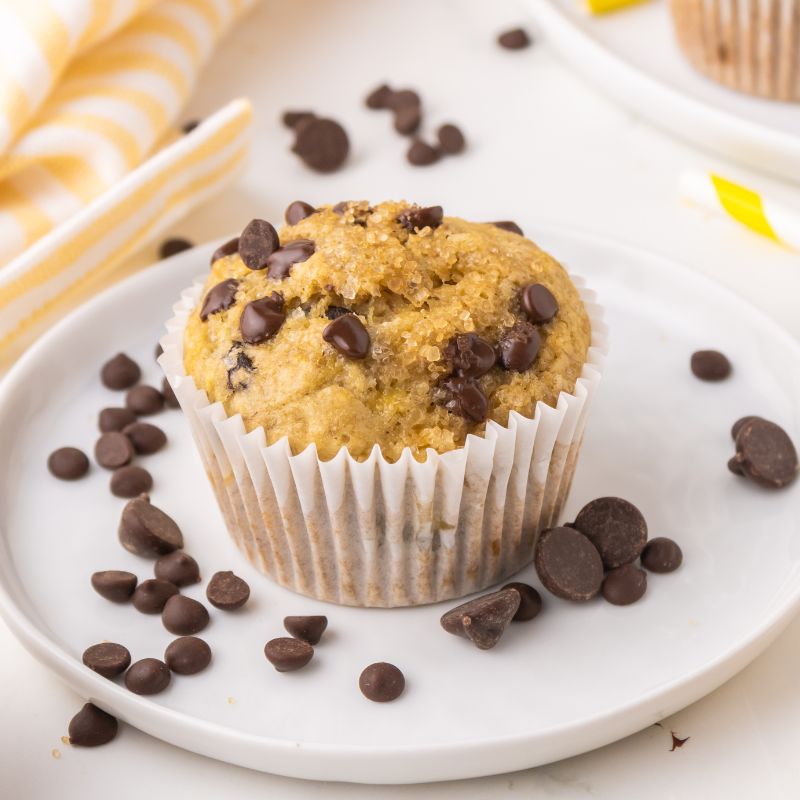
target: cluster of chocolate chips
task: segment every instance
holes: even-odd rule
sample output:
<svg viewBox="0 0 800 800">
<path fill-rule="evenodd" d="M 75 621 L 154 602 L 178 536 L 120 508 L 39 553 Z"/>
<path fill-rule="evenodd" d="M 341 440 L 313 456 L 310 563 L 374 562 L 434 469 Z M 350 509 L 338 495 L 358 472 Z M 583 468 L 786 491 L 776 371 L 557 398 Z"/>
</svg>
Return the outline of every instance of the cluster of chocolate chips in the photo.
<svg viewBox="0 0 800 800">
<path fill-rule="evenodd" d="M 291 150 L 311 169 L 321 173 L 330 173 L 341 167 L 347 158 L 350 148 L 349 139 L 345 130 L 338 122 L 332 119 L 319 117 L 310 111 L 286 111 L 282 118 L 283 124 L 294 132 L 295 140 Z"/>
</svg>

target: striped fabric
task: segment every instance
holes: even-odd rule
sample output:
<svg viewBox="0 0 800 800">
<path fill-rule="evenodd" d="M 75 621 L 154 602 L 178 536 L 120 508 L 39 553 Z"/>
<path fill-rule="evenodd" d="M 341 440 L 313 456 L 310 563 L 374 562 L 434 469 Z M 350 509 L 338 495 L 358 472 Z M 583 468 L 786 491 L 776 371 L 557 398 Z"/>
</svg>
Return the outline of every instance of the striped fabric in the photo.
<svg viewBox="0 0 800 800">
<path fill-rule="evenodd" d="M 255 0 L 0 0 L 0 370 L 6 366 L 44 324 L 111 280 L 123 259 L 233 177 L 245 157 L 251 120 L 249 103 L 235 100 L 183 137 L 174 126 L 199 72 L 221 36 Z"/>
</svg>

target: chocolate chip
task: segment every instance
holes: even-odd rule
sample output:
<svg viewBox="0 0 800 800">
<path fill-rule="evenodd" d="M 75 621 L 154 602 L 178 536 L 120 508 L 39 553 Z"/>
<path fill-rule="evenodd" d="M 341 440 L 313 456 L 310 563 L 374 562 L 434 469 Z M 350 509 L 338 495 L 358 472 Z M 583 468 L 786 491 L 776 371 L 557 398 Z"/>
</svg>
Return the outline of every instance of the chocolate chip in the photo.
<svg viewBox="0 0 800 800">
<path fill-rule="evenodd" d="M 601 497 L 585 505 L 578 514 L 574 522 L 575 528 L 583 534 L 594 544 L 601 556 L 605 569 L 612 569 L 633 561 L 638 558 L 647 541 L 647 524 L 642 514 L 634 505 L 623 499 L 616 497 Z"/>
<path fill-rule="evenodd" d="M 407 107 L 421 107 L 421 99 L 417 92 L 409 89 L 404 89 L 396 91 L 391 91 L 387 98 L 387 107 L 394 111 Z"/>
<path fill-rule="evenodd" d="M 496 359 L 495 351 L 491 344 L 474 333 L 470 332 L 454 335 L 444 349 L 444 357 L 450 363 L 452 371 L 464 377 L 477 378 L 485 374 L 494 366 Z"/>
<path fill-rule="evenodd" d="M 263 343 L 271 338 L 279 331 L 287 316 L 283 310 L 283 298 L 274 292 L 270 297 L 261 298 L 250 302 L 245 306 L 240 319 L 240 332 L 244 341 L 251 344 Z"/>
<path fill-rule="evenodd" d="M 128 501 L 123 510 L 118 531 L 119 540 L 125 549 L 137 555 L 148 557 L 158 557 L 183 547 L 183 537 L 176 523 L 164 512 L 150 503 L 146 495 Z"/>
<path fill-rule="evenodd" d="M 159 256 L 161 259 L 165 259 L 184 251 L 188 250 L 194 247 L 193 243 L 186 239 L 182 238 L 169 238 L 162 243 L 159 249 Z"/>
<path fill-rule="evenodd" d="M 441 206 L 424 207 L 412 206 L 400 214 L 397 219 L 400 225 L 412 232 L 420 230 L 427 227 L 434 229 L 441 225 L 443 218 L 443 210 Z"/>
<path fill-rule="evenodd" d="M 556 314 L 558 310 L 558 303 L 554 296 L 547 287 L 542 284 L 531 284 L 524 287 L 520 294 L 521 306 L 531 323 L 542 323 L 550 321 Z"/>
<path fill-rule="evenodd" d="M 169 408 L 176 409 L 180 407 L 179 402 L 173 390 L 166 377 L 162 379 L 161 391 L 164 401 L 165 406 Z"/>
<path fill-rule="evenodd" d="M 166 444 L 167 440 L 166 434 L 157 426 L 150 423 L 140 422 L 135 422 L 123 428 L 122 432 L 131 442 L 137 454 L 142 455 L 147 455 L 155 453 L 159 450 Z"/>
<path fill-rule="evenodd" d="M 537 330 L 531 323 L 524 321 L 519 321 L 501 335 L 498 344 L 501 362 L 504 368 L 510 371 L 522 372 L 530 368 L 535 361 L 541 346 L 541 338 Z"/>
<path fill-rule="evenodd" d="M 131 663 L 131 655 L 127 648 L 120 644 L 108 642 L 104 642 L 90 646 L 85 650 L 82 656 L 82 663 L 95 672 L 106 678 L 111 679 L 125 671 Z"/>
<path fill-rule="evenodd" d="M 413 105 L 400 106 L 395 112 L 394 119 L 394 127 L 397 132 L 403 135 L 407 135 L 413 133 L 419 128 L 422 118 L 421 107 Z"/>
<path fill-rule="evenodd" d="M 515 28 L 500 34 L 497 39 L 499 45 L 505 49 L 516 50 L 527 48 L 532 43 L 526 31 L 521 28 Z"/>
<path fill-rule="evenodd" d="M 385 662 L 379 662 L 370 665 L 363 670 L 359 678 L 359 687 L 363 695 L 368 699 L 374 702 L 387 702 L 395 700 L 403 693 L 405 686 L 405 678 L 400 669 L 393 665 Z"/>
<path fill-rule="evenodd" d="M 310 168 L 318 172 L 325 173 L 333 172 L 343 164 L 347 157 L 349 150 L 349 139 L 343 127 L 337 122 L 331 119 L 319 118 L 308 118 L 303 120 L 294 128 L 296 137 L 292 150 Z"/>
<path fill-rule="evenodd" d="M 726 356 L 720 352 L 712 350 L 704 350 L 693 353 L 691 357 L 690 364 L 692 373 L 698 378 L 705 381 L 719 381 L 728 377 L 732 370 L 730 362 Z"/>
<path fill-rule="evenodd" d="M 128 465 L 115 470 L 111 477 L 110 488 L 112 494 L 121 498 L 132 498 L 149 491 L 153 485 L 153 478 L 146 469 L 133 465 Z"/>
<path fill-rule="evenodd" d="M 295 671 L 307 665 L 314 655 L 313 647 L 308 643 L 298 639 L 286 637 L 281 637 L 270 640 L 265 646 L 264 651 L 266 659 L 280 672 Z"/>
<path fill-rule="evenodd" d="M 178 635 L 192 635 L 204 629 L 209 624 L 209 614 L 204 605 L 196 600 L 179 594 L 175 594 L 167 600 L 162 612 L 162 623 L 169 632 Z"/>
<path fill-rule="evenodd" d="M 184 134 L 190 133 L 201 124 L 201 120 L 194 119 L 188 121 L 184 123 L 181 129 Z"/>
<path fill-rule="evenodd" d="M 140 695 L 151 695 L 161 692 L 169 686 L 171 678 L 170 670 L 164 662 L 154 658 L 144 658 L 131 665 L 125 676 L 126 687 L 131 691 Z"/>
<path fill-rule="evenodd" d="M 445 613 L 439 621 L 443 629 L 449 633 L 470 639 L 480 650 L 488 650 L 495 646 L 518 611 L 521 603 L 521 594 L 514 588 L 507 587 L 496 592 L 473 599 Z"/>
<path fill-rule="evenodd" d="M 101 410 L 98 419 L 98 426 L 100 431 L 104 433 L 117 431 L 121 431 L 128 425 L 133 424 L 136 420 L 136 416 L 134 412 L 127 408 L 119 407 L 109 407 Z"/>
<path fill-rule="evenodd" d="M 107 600 L 118 603 L 128 602 L 133 594 L 137 584 L 137 578 L 133 573 L 117 570 L 108 570 L 92 573 L 91 580 L 92 586 L 97 593 Z"/>
<path fill-rule="evenodd" d="M 239 243 L 239 237 L 235 237 L 217 248 L 212 255 L 211 260 L 211 266 L 218 260 L 238 253 Z"/>
<path fill-rule="evenodd" d="M 588 601 L 600 591 L 603 579 L 603 562 L 596 548 L 588 538 L 574 528 L 556 527 L 541 533 L 535 552 L 534 562 L 537 573 L 544 586 L 553 594 L 563 599 L 575 601 Z"/>
<path fill-rule="evenodd" d="M 331 305 L 326 309 L 325 314 L 326 318 L 330 320 L 334 320 L 344 315 L 352 313 L 350 309 L 339 306 Z"/>
<path fill-rule="evenodd" d="M 466 144 L 464 136 L 462 132 L 456 125 L 447 123 L 441 126 L 437 132 L 437 136 L 441 150 L 447 154 L 452 155 L 461 153 L 464 149 Z"/>
<path fill-rule="evenodd" d="M 178 587 L 182 587 L 196 583 L 200 580 L 200 574 L 199 567 L 195 559 L 183 551 L 177 550 L 157 559 L 154 566 L 154 573 L 157 578 L 167 581 Z"/>
<path fill-rule="evenodd" d="M 727 465 L 730 472 L 736 475 L 744 477 L 745 474 L 740 463 L 735 456 L 728 460 Z"/>
<path fill-rule="evenodd" d="M 147 579 L 139 584 L 133 594 L 132 599 L 133 606 L 142 613 L 151 614 L 161 613 L 164 609 L 167 602 L 170 598 L 178 594 L 178 588 L 170 582 L 158 579 Z"/>
<path fill-rule="evenodd" d="M 641 554 L 641 563 L 648 571 L 656 573 L 669 573 L 675 570 L 681 565 L 683 558 L 682 550 L 677 543 L 667 537 L 658 537 L 649 541 L 645 546 Z"/>
<path fill-rule="evenodd" d="M 62 447 L 52 452 L 48 458 L 47 465 L 50 472 L 56 477 L 63 480 L 76 480 L 86 475 L 89 469 L 89 459 L 80 449 L 72 447 Z"/>
<path fill-rule="evenodd" d="M 191 675 L 199 673 L 210 664 L 212 653 L 208 644 L 203 640 L 194 636 L 183 636 L 169 643 L 165 651 L 164 660 L 171 671 L 181 675 Z"/>
<path fill-rule="evenodd" d="M 239 239 L 238 252 L 245 265 L 252 270 L 259 270 L 265 268 L 268 257 L 281 246 L 279 237 L 275 229 L 269 222 L 259 219 L 254 219 L 246 226 Z"/>
<path fill-rule="evenodd" d="M 316 209 L 312 206 L 304 201 L 294 201 L 286 208 L 285 215 L 285 220 L 288 225 L 292 226 L 315 213 Z"/>
<path fill-rule="evenodd" d="M 516 234 L 520 236 L 524 236 L 523 231 L 519 225 L 512 221 L 508 220 L 501 221 L 496 221 L 488 223 L 502 230 Z"/>
<path fill-rule="evenodd" d="M 282 114 L 282 122 L 284 126 L 290 129 L 294 129 L 299 123 L 308 119 L 312 119 L 316 116 L 313 112 L 305 110 L 298 111 L 287 111 Z"/>
<path fill-rule="evenodd" d="M 317 645 L 327 627 L 328 621 L 327 616 L 288 616 L 284 618 L 284 627 L 291 636 L 312 645 Z"/>
<path fill-rule="evenodd" d="M 227 380 L 228 388 L 232 391 L 240 391 L 246 389 L 249 384 L 249 373 L 255 372 L 255 367 L 251 359 L 243 350 L 244 345 L 240 342 L 234 342 L 227 355 L 225 356 L 224 363 L 227 369 Z"/>
<path fill-rule="evenodd" d="M 139 385 L 132 388 L 127 392 L 125 400 L 126 407 L 138 415 L 151 415 L 160 412 L 164 406 L 164 399 L 162 394 L 154 387 L 147 385 Z"/>
<path fill-rule="evenodd" d="M 645 594 L 647 586 L 647 574 L 632 563 L 628 563 L 608 572 L 602 584 L 602 595 L 610 603 L 621 606 L 632 604 L 638 600 Z"/>
<path fill-rule="evenodd" d="M 138 365 L 125 354 L 119 353 L 103 365 L 101 369 L 101 381 L 103 385 L 110 389 L 117 390 L 127 389 L 137 383 L 141 376 L 141 371 Z"/>
<path fill-rule="evenodd" d="M 234 304 L 236 292 L 240 283 L 235 279 L 230 278 L 223 281 L 212 287 L 206 295 L 200 311 L 200 319 L 205 322 L 209 316 L 220 312 L 227 309 Z"/>
<path fill-rule="evenodd" d="M 298 239 L 287 243 L 270 255 L 267 260 L 268 274 L 271 279 L 281 280 L 289 276 L 293 264 L 304 262 L 310 258 L 315 252 L 315 243 L 309 239 Z"/>
<path fill-rule="evenodd" d="M 484 422 L 488 415 L 488 399 L 475 379 L 456 376 L 450 378 L 442 383 L 444 394 L 443 406 L 449 411 L 474 422 Z"/>
<path fill-rule="evenodd" d="M 540 613 L 542 606 L 542 601 L 539 592 L 533 587 L 527 584 L 519 582 L 511 582 L 502 587 L 504 589 L 514 588 L 520 595 L 520 602 L 519 607 L 511 621 L 528 621 L 534 618 Z"/>
<path fill-rule="evenodd" d="M 763 419 L 759 417 L 754 415 L 750 415 L 741 418 L 736 421 L 733 425 L 731 429 L 731 438 L 735 441 L 737 436 L 743 425 L 751 420 L 756 419 Z"/>
<path fill-rule="evenodd" d="M 739 474 L 766 488 L 782 488 L 793 482 L 798 472 L 798 459 L 796 450 L 790 438 L 781 427 L 767 420 L 755 417 L 741 425 L 736 437 L 736 453 L 733 460 L 735 468 L 739 470 Z"/>
<path fill-rule="evenodd" d="M 341 354 L 351 359 L 362 359 L 366 357 L 369 351 L 370 343 L 370 337 L 362 322 L 356 315 L 350 313 L 338 317 L 332 321 L 323 329 L 322 338 L 329 343 Z"/>
<path fill-rule="evenodd" d="M 134 455 L 134 448 L 127 436 L 120 432 L 108 432 L 101 435 L 95 445 L 94 452 L 95 460 L 104 468 L 114 470 L 129 463 Z"/>
<path fill-rule="evenodd" d="M 365 105 L 369 108 L 375 110 L 387 109 L 393 92 L 388 85 L 383 84 L 371 91 L 367 96 L 365 100 Z"/>
<path fill-rule="evenodd" d="M 70 722 L 68 731 L 70 744 L 75 746 L 92 747 L 103 745 L 113 740 L 118 733 L 118 722 L 114 717 L 90 703 L 86 703 Z"/>
<path fill-rule="evenodd" d="M 415 166 L 427 166 L 436 163 L 440 158 L 440 154 L 438 150 L 422 140 L 415 137 L 407 151 L 406 156 L 409 163 Z"/>
<path fill-rule="evenodd" d="M 250 588 L 246 582 L 231 571 L 220 571 L 213 575 L 206 589 L 206 595 L 210 603 L 221 610 L 236 610 L 246 603 L 250 595 Z"/>
<path fill-rule="evenodd" d="M 160 342 L 158 342 L 154 350 L 154 359 L 157 361 L 163 353 L 163 348 Z"/>
</svg>

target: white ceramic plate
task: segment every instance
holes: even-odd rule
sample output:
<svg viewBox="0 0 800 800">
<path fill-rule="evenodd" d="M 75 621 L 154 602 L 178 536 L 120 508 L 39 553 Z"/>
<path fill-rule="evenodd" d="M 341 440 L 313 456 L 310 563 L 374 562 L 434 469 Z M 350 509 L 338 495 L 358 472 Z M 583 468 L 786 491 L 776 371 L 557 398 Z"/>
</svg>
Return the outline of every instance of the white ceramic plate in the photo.
<svg viewBox="0 0 800 800">
<path fill-rule="evenodd" d="M 652 577 L 644 601 L 624 609 L 598 601 L 577 606 L 546 596 L 546 610 L 532 623 L 513 625 L 496 649 L 484 653 L 438 629 L 442 606 L 395 610 L 363 610 L 324 605 L 282 590 L 248 566 L 228 539 L 180 414 L 171 410 L 154 419 L 171 437 L 163 452 L 141 460 L 156 477 L 152 500 L 175 517 L 206 578 L 216 569 L 232 569 L 252 583 L 252 600 L 239 614 L 213 613 L 205 634 L 215 653 L 212 667 L 197 677 L 175 677 L 168 691 L 148 699 L 136 696 L 80 665 L 83 648 L 106 638 L 127 644 L 135 659 L 160 655 L 171 638 L 158 619 L 104 601 L 91 590 L 88 576 L 97 569 L 121 568 L 147 578 L 153 565 L 123 550 L 115 537 L 121 502 L 107 491 L 108 474 L 97 467 L 80 483 L 63 483 L 49 476 L 44 463 L 52 448 L 70 443 L 91 451 L 98 409 L 121 400 L 99 384 L 98 366 L 120 349 L 138 358 L 149 382 L 160 380 L 152 352 L 173 299 L 207 264 L 210 246 L 186 252 L 119 285 L 85 305 L 42 339 L 14 368 L 0 390 L 0 606 L 11 627 L 32 652 L 85 697 L 152 735 L 197 752 L 253 768 L 304 778 L 401 783 L 470 777 L 525 768 L 592 749 L 649 725 L 709 692 L 754 658 L 788 622 L 800 597 L 800 485 L 775 494 L 759 490 L 727 472 L 731 422 L 752 412 L 777 420 L 799 440 L 800 346 L 773 323 L 715 284 L 663 259 L 610 242 L 530 228 L 540 241 L 597 289 L 612 328 L 611 353 L 568 508 L 570 516 L 588 499 L 605 494 L 621 494 L 643 509 L 653 534 L 672 536 L 684 547 L 685 564 L 676 574 Z M 265 641 L 281 633 L 284 614 L 326 613 L 331 625 L 309 668 L 289 675 L 276 673 L 261 654 Z M 404 697 L 389 705 L 370 704 L 357 690 L 360 669 L 380 659 L 398 664 L 408 677 Z M 732 355 L 735 376 L 720 385 L 701 383 L 689 374 L 688 355 L 699 347 L 719 347 Z M 519 578 L 538 583 L 530 567 Z M 201 586 L 185 592 L 202 599 Z"/>
<path fill-rule="evenodd" d="M 606 93 L 675 134 L 751 167 L 769 172 L 781 178 L 800 181 L 800 104 L 764 100 L 727 89 L 695 71 L 682 54 L 675 40 L 666 0 L 645 3 L 610 14 L 591 15 L 578 0 L 531 0 L 529 6 L 543 30 L 562 55 Z"/>
</svg>

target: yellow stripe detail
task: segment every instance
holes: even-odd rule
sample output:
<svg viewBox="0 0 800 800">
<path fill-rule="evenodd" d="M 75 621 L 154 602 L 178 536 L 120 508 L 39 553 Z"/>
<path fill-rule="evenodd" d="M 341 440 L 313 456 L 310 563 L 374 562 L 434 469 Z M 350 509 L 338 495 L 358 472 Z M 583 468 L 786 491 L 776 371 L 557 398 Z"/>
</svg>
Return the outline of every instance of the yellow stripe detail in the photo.
<svg viewBox="0 0 800 800">
<path fill-rule="evenodd" d="M 154 35 L 168 38 L 183 48 L 189 55 L 195 67 L 199 65 L 202 57 L 198 43 L 188 30 L 180 23 L 172 19 L 156 13 L 151 13 L 136 21 L 126 28 L 124 36 L 139 35 Z"/>
<path fill-rule="evenodd" d="M 12 133 L 18 131 L 30 116 L 32 110 L 27 95 L 17 80 L 13 78 L 9 70 L 4 66 L 2 53 L 0 56 L 0 71 L 4 75 L 0 85 L 0 111 L 6 118 Z"/>
<path fill-rule="evenodd" d="M 67 84 L 59 87 L 48 104 L 50 108 L 57 109 L 72 101 L 84 99 L 106 98 L 129 104 L 147 116 L 153 128 L 157 131 L 166 127 L 169 121 L 169 116 L 165 107 L 150 94 L 143 90 L 96 82 L 89 83 L 82 81 Z"/>
<path fill-rule="evenodd" d="M 67 155 L 62 155 L 42 162 L 41 166 L 46 169 L 85 204 L 89 203 L 107 188 L 105 183 L 91 164 L 79 156 Z"/>
<path fill-rule="evenodd" d="M 36 204 L 16 188 L 7 184 L 0 187 L 0 207 L 5 212 L 11 215 L 23 230 L 26 246 L 30 244 L 53 227 L 52 220 L 43 213 Z"/>
<path fill-rule="evenodd" d="M 193 0 L 189 5 L 198 13 L 203 16 L 215 34 L 218 34 L 223 24 L 224 20 L 220 17 L 219 10 L 211 0 Z"/>
<path fill-rule="evenodd" d="M 586 0 L 587 6 L 592 13 L 603 13 L 618 10 L 622 8 L 643 2 L 643 0 Z"/>
<path fill-rule="evenodd" d="M 776 241 L 780 241 L 765 214 L 760 196 L 747 188 L 729 181 L 719 176 L 712 174 L 710 177 L 722 206 L 732 217 L 749 228 Z"/>
<path fill-rule="evenodd" d="M 61 18 L 50 7 L 42 3 L 23 2 L 10 3 L 10 8 L 21 24 L 36 43 L 49 66 L 51 74 L 51 80 L 55 80 L 59 75 L 70 52 L 70 39 L 69 32 Z"/>
</svg>

